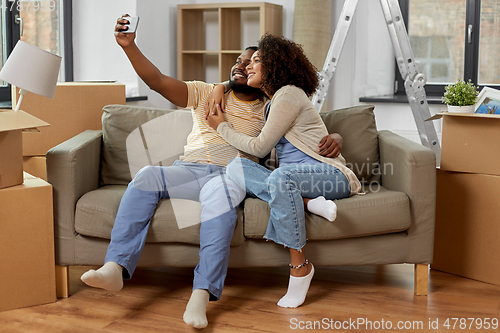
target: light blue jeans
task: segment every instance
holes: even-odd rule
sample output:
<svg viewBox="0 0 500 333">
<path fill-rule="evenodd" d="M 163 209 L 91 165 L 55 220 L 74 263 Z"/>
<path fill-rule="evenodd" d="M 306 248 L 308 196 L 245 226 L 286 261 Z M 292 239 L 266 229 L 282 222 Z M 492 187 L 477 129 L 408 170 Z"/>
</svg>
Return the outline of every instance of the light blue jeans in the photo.
<svg viewBox="0 0 500 333">
<path fill-rule="evenodd" d="M 269 203 L 271 209 L 269 222 L 264 238 L 293 249 L 298 250 L 302 249 L 306 243 L 305 212 L 302 198 L 315 198 L 322 195 L 329 200 L 345 198 L 350 195 L 350 185 L 344 174 L 338 169 L 326 163 L 320 163 L 313 165 L 301 164 L 282 166 L 272 171 L 252 161 L 242 158 L 235 158 L 227 165 L 227 174 L 229 178 L 241 186 L 246 188 L 246 193 Z"/>
<path fill-rule="evenodd" d="M 130 279 L 134 273 L 144 246 L 151 218 L 160 199 L 175 198 L 199 201 L 202 206 L 200 233 L 200 243 L 199 262 L 194 271 L 193 289 L 207 289 L 211 295 L 210 300 L 220 299 L 227 271 L 230 244 L 235 228 L 237 217 L 236 209 L 245 196 L 244 190 L 226 177 L 225 167 L 176 161 L 173 166 L 164 167 L 156 166 L 147 166 L 140 170 L 129 184 L 120 204 L 111 235 L 111 239 L 104 262 L 114 261 L 124 267 L 123 274 L 123 279 Z"/>
</svg>

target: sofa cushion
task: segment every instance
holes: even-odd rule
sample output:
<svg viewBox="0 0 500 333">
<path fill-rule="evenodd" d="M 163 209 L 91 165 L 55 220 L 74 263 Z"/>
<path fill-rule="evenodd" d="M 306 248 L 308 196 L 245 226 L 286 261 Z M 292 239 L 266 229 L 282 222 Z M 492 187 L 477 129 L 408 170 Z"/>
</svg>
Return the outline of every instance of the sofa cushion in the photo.
<svg viewBox="0 0 500 333">
<path fill-rule="evenodd" d="M 361 182 L 366 183 L 375 182 L 380 180 L 379 160 L 378 135 L 373 111 L 374 105 L 361 105 L 352 107 L 326 112 L 320 114 L 330 134 L 331 133 L 339 133 L 343 138 L 342 154 L 346 160 L 347 166 L 351 168 Z"/>
<path fill-rule="evenodd" d="M 307 240 L 312 241 L 340 239 L 385 234 L 403 231 L 410 227 L 411 221 L 409 199 L 406 193 L 388 190 L 377 184 L 364 187 L 366 195 L 359 195 L 336 201 L 338 212 L 336 220 L 332 223 L 317 215 L 306 213 L 306 224 Z M 246 198 L 244 206 L 244 234 L 246 238 L 262 239 L 266 231 L 270 213 L 269 205 L 260 199 L 252 198 Z"/>
<path fill-rule="evenodd" d="M 182 154 L 187 141 L 187 137 L 192 128 L 192 119 L 190 110 L 170 110 L 122 105 L 108 105 L 103 108 L 104 113 L 102 117 L 103 137 L 101 175 L 100 185 L 123 184 L 128 184 L 139 169 L 146 165 L 170 165 Z"/>
<path fill-rule="evenodd" d="M 150 243 L 176 243 L 199 244 L 199 237 L 201 206 L 199 202 L 180 199 L 165 199 L 160 201 L 152 218 L 146 241 Z M 80 235 L 107 239 L 111 239 L 111 232 L 121 199 L 126 189 L 125 185 L 108 185 L 87 193 L 78 200 L 75 215 L 75 229 Z M 231 246 L 241 245 L 244 241 L 242 219 L 243 221 L 243 209 L 239 208 L 236 228 L 232 239 Z"/>
</svg>

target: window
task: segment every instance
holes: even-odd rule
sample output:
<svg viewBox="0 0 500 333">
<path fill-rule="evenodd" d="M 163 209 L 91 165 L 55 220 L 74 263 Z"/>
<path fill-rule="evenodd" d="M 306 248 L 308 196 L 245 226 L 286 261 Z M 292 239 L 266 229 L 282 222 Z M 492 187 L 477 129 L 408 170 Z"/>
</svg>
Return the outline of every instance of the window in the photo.
<svg viewBox="0 0 500 333">
<path fill-rule="evenodd" d="M 0 49 L 0 69 L 4 64 L 13 47 L 13 43 L 19 39 L 19 30 L 13 22 L 17 13 L 16 8 L 13 8 L 11 11 L 7 0 L 0 0 L 0 8 L 1 12 L 0 17 L 0 40 L 1 44 Z M 6 101 L 10 101 L 11 92 L 10 91 L 10 87 L 6 82 L 0 81 L 0 102 Z"/>
<path fill-rule="evenodd" d="M 480 86 L 485 85 L 500 89 L 500 59 L 497 54 L 500 50 L 500 0 L 442 0 L 437 2 L 433 0 L 399 0 L 407 28 L 414 57 L 419 69 L 427 78 L 426 90 L 428 94 L 442 95 L 445 85 L 456 81 L 460 78 L 471 81 Z M 404 85 L 397 69 L 397 94 L 404 94 Z"/>
<path fill-rule="evenodd" d="M 72 59 L 71 28 L 72 5 L 71 0 L 0 0 L 1 6 L 0 24 L 1 34 L 0 57 L 0 66 L 2 66 L 15 45 L 19 39 L 48 51 L 64 57 L 59 75 L 59 81 L 73 81 Z M 0 82 L 0 102 L 5 101 L 10 101 L 10 86 L 5 82 Z"/>
</svg>

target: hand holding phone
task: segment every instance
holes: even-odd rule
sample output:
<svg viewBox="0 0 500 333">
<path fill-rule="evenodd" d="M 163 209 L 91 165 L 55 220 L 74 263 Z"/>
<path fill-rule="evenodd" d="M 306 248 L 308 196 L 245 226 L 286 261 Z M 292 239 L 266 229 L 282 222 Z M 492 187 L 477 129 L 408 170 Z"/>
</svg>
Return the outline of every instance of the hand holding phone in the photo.
<svg viewBox="0 0 500 333">
<path fill-rule="evenodd" d="M 139 22 L 139 17 L 131 17 L 127 16 L 129 17 L 123 17 L 122 19 L 128 20 L 129 24 L 123 24 L 129 28 L 126 30 L 121 30 L 121 32 L 126 33 L 135 33 Z"/>
</svg>

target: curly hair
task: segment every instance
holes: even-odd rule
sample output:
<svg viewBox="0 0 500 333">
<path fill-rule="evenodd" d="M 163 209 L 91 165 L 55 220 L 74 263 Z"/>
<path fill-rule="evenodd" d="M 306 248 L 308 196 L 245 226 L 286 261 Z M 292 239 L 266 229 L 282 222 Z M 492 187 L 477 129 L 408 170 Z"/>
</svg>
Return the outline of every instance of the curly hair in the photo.
<svg viewBox="0 0 500 333">
<path fill-rule="evenodd" d="M 300 45 L 282 36 L 276 36 L 269 34 L 265 34 L 258 43 L 261 64 L 262 88 L 268 95 L 274 95 L 278 89 L 286 85 L 293 85 L 300 88 L 309 96 L 314 93 L 319 83 L 317 70 L 305 55 Z"/>
</svg>

